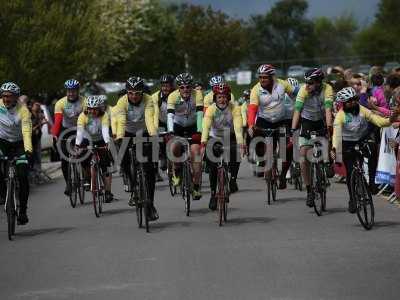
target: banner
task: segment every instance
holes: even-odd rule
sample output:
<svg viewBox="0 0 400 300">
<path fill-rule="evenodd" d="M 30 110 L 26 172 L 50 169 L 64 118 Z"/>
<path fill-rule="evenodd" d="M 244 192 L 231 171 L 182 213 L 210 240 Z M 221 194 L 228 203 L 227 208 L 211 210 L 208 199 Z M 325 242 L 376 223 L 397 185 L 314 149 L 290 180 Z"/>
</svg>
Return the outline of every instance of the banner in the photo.
<svg viewBox="0 0 400 300">
<path fill-rule="evenodd" d="M 395 129 L 392 127 L 383 128 L 378 161 L 378 165 L 375 180 L 376 184 L 389 184 L 393 187 L 395 183 L 396 171 L 396 159 L 394 151 L 389 144 L 389 139 L 395 139 L 399 129 Z"/>
</svg>

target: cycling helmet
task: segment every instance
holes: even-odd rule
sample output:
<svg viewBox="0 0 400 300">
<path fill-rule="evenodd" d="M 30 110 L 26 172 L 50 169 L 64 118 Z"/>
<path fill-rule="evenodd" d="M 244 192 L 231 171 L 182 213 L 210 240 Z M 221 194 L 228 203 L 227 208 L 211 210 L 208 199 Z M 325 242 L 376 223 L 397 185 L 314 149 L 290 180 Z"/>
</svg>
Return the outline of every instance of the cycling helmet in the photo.
<svg viewBox="0 0 400 300">
<path fill-rule="evenodd" d="M 347 87 L 342 89 L 337 93 L 336 97 L 336 101 L 339 102 L 344 103 L 357 96 L 357 94 L 353 87 Z"/>
<path fill-rule="evenodd" d="M 64 87 L 67 89 L 78 89 L 80 87 L 80 83 L 76 80 L 74 79 L 70 79 L 66 81 L 65 80 Z"/>
<path fill-rule="evenodd" d="M 18 85 L 12 82 L 9 82 L 2 84 L 1 89 L 0 87 L 1 93 L 6 92 L 10 92 L 15 95 L 19 96 L 20 92 L 20 89 Z"/>
<path fill-rule="evenodd" d="M 210 78 L 209 84 L 212 88 L 213 87 L 220 84 L 224 82 L 224 79 L 222 75 L 215 75 Z"/>
<path fill-rule="evenodd" d="M 88 109 L 89 108 L 101 108 L 103 106 L 104 102 L 104 98 L 100 96 L 94 95 L 90 95 L 92 96 L 88 96 L 87 100 L 86 100 Z"/>
<path fill-rule="evenodd" d="M 317 81 L 322 81 L 324 78 L 324 72 L 319 68 L 313 68 L 307 71 L 306 70 L 304 77 L 306 81 L 316 80 Z"/>
<path fill-rule="evenodd" d="M 130 77 L 126 82 L 126 90 L 130 90 L 143 91 L 145 88 L 144 80 L 140 77 L 138 77 L 132 76 L 134 77 Z"/>
<path fill-rule="evenodd" d="M 168 83 L 173 84 L 174 82 L 174 76 L 169 74 L 165 74 L 163 75 L 162 75 L 160 79 L 160 83 Z"/>
<path fill-rule="evenodd" d="M 259 65 L 258 71 L 258 75 L 264 74 L 269 75 L 275 75 L 276 71 L 274 67 L 272 65 L 268 64 L 264 64 L 260 66 Z"/>
<path fill-rule="evenodd" d="M 107 101 L 107 96 L 103 94 L 102 95 L 98 95 L 99 101 L 100 101 L 102 106 L 105 106 Z"/>
<path fill-rule="evenodd" d="M 228 84 L 226 83 L 221 83 L 217 85 L 213 88 L 213 91 L 215 95 L 221 94 L 225 94 L 223 95 L 229 96 L 231 94 L 231 90 Z"/>
<path fill-rule="evenodd" d="M 299 83 L 297 79 L 293 78 L 287 78 L 287 82 L 294 88 L 299 87 Z"/>
<path fill-rule="evenodd" d="M 187 73 L 182 73 L 177 76 L 175 80 L 177 85 L 179 86 L 184 85 L 192 85 L 193 83 L 193 78 L 191 74 Z"/>
<path fill-rule="evenodd" d="M 248 90 L 244 90 L 243 93 L 243 97 L 250 97 L 251 91 L 247 89 Z"/>
</svg>

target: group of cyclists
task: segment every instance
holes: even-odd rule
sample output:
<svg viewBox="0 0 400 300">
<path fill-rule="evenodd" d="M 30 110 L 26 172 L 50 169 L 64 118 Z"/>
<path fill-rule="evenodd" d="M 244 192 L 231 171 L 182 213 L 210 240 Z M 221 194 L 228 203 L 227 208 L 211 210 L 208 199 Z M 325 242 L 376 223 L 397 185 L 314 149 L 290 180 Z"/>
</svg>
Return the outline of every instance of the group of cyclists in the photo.
<svg viewBox="0 0 400 300">
<path fill-rule="evenodd" d="M 310 186 L 310 162 L 306 157 L 313 143 L 309 132 L 317 132 L 321 139 L 326 139 L 332 163 L 336 158 L 340 149 L 347 174 L 351 173 L 354 154 L 351 150 L 356 143 L 368 138 L 372 130 L 370 124 L 380 127 L 389 126 L 397 120 L 399 112 L 395 112 L 381 117 L 360 104 L 360 92 L 351 86 L 345 86 L 335 93 L 333 87 L 325 81 L 325 73 L 318 67 L 305 72 L 303 85 L 293 78 L 285 80 L 277 78 L 275 68 L 267 63 L 257 69 L 258 83 L 236 101 L 229 85 L 220 74 L 210 78 L 210 90 L 204 97 L 202 89 L 197 88 L 191 74 L 185 73 L 174 76 L 166 74 L 160 77 L 160 90 L 150 95 L 143 79 L 134 75 L 126 81 L 126 92 L 113 107 L 108 106 L 106 95 L 93 95 L 86 98 L 80 95 L 80 83 L 73 78 L 65 82 L 66 96 L 56 102 L 52 134 L 60 147 L 62 173 L 66 183 L 65 194 L 71 194 L 68 178 L 69 154 L 73 148 L 78 155 L 83 155 L 89 142 L 101 147 L 100 165 L 103 170 L 106 202 L 113 201 L 111 166 L 115 162 L 108 151 L 112 142 L 119 147 L 128 139 L 128 147 L 135 147 L 135 137 L 156 137 L 162 133 L 163 139 L 158 157 L 154 157 L 151 143 L 140 144 L 147 162 L 143 164 L 150 202 L 148 215 L 151 222 L 159 218 L 154 202 L 158 169 L 166 170 L 169 163 L 167 152 L 171 152 L 175 158 L 183 155 L 183 146 L 178 143 L 168 143 L 174 137 L 187 138 L 193 183 L 192 200 L 199 200 L 202 196 L 201 188 L 203 165 L 207 165 L 211 191 L 208 208 L 216 210 L 217 165 L 210 155 L 219 155 L 212 150 L 207 152 L 207 146 L 210 142 L 217 143 L 229 142 L 229 192 L 234 193 L 239 190 L 237 179 L 242 157 L 249 154 L 248 147 L 254 138 L 265 137 L 266 130 L 283 128 L 286 133 L 286 158 L 279 176 L 278 189 L 285 189 L 287 173 L 292 162 L 294 146 L 299 146 L 301 175 L 307 191 L 306 204 L 311 207 L 314 201 Z M 32 154 L 31 132 L 32 128 L 30 114 L 27 108 L 17 102 L 21 90 L 16 83 L 8 82 L 1 85 L 0 114 L 0 149 L 4 157 L 19 156 L 17 167 L 20 205 L 18 223 L 22 225 L 28 223 L 27 208 L 29 189 L 27 162 Z M 126 150 L 121 161 L 121 172 L 131 182 L 135 180 L 129 166 L 131 157 Z M 173 171 L 172 184 L 178 187 L 181 183 L 181 162 L 171 162 Z M 87 187 L 90 187 L 90 155 L 82 162 Z M 266 145 L 258 142 L 254 151 L 257 157 L 264 157 Z M 0 197 L 5 198 L 5 183 L 6 175 L 3 171 L 0 175 Z M 355 213 L 355 203 L 351 196 L 349 179 L 347 182 L 349 193 L 349 213 Z M 273 131 L 273 148 L 277 147 L 281 137 L 278 131 Z M 371 190 L 374 185 L 374 173 L 369 176 Z M 124 182 L 124 190 L 130 193 L 131 187 Z M 262 160 L 257 163 L 263 168 L 267 163 Z M 74 145 L 68 144 L 72 135 Z M 297 144 L 293 140 L 293 136 L 298 136 Z M 129 205 L 135 205 L 130 199 Z"/>
</svg>

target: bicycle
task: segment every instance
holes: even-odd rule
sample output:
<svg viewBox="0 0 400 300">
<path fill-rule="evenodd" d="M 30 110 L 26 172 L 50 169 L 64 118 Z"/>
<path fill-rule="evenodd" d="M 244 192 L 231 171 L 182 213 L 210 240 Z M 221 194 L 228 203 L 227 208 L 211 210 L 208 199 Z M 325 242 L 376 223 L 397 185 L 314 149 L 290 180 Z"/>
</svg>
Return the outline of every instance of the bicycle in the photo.
<svg viewBox="0 0 400 300">
<path fill-rule="evenodd" d="M 91 171 L 91 189 L 93 200 L 93 204 L 95 216 L 99 218 L 103 211 L 103 203 L 105 202 L 105 198 L 104 179 L 102 170 L 100 166 L 100 159 L 99 150 L 104 150 L 108 148 L 105 146 L 97 146 L 95 145 L 91 147 L 87 147 L 88 150 L 92 152 L 90 165 Z"/>
<path fill-rule="evenodd" d="M 369 147 L 368 142 L 364 142 L 360 144 L 356 144 L 352 150 L 356 151 L 357 157 L 353 164 L 353 168 L 350 179 L 351 187 L 351 191 L 352 197 L 356 203 L 356 211 L 358 219 L 361 224 L 366 230 L 370 230 L 374 225 L 374 216 L 375 214 L 373 201 L 371 193 L 368 187 L 367 181 L 365 177 L 365 173 L 363 168 L 364 156 L 363 154 L 368 153 L 371 155 L 371 151 Z M 367 158 L 371 156 L 366 155 Z"/>
<path fill-rule="evenodd" d="M 216 195 L 218 206 L 219 226 L 222 226 L 223 222 L 227 223 L 227 214 L 229 198 L 230 193 L 229 188 L 228 166 L 224 159 L 223 153 L 225 148 L 220 144 L 214 144 L 214 148 L 216 155 L 220 157 L 220 159 L 217 165 L 217 190 Z"/>
<path fill-rule="evenodd" d="M 78 195 L 81 204 L 84 204 L 85 193 L 84 178 L 83 167 L 82 169 L 81 163 L 76 161 L 77 156 L 70 154 L 69 158 L 68 171 L 67 175 L 68 185 L 70 188 L 70 193 L 69 197 L 71 206 L 74 208 L 76 207 Z"/>
<path fill-rule="evenodd" d="M 310 177 L 311 181 L 310 183 L 311 191 L 313 194 L 313 207 L 315 212 L 318 216 L 322 216 L 323 212 L 326 211 L 326 190 L 329 185 L 329 181 L 327 175 L 326 176 L 325 164 L 323 160 L 321 160 L 322 152 L 321 147 L 323 146 L 321 142 L 317 140 L 316 141 L 317 137 L 325 136 L 326 133 L 325 129 L 315 131 L 311 131 L 310 134 L 311 140 L 314 140 L 312 150 L 312 156 L 313 158 L 311 164 L 311 175 Z"/>
<path fill-rule="evenodd" d="M 21 160 L 21 157 L 15 157 L 11 158 L 4 156 L 0 158 L 3 162 L 2 166 L 3 170 L 3 174 L 8 174 L 6 181 L 7 181 L 6 185 L 7 189 L 5 203 L 4 208 L 7 215 L 8 234 L 8 238 L 11 242 L 13 234 L 15 236 L 15 226 L 16 220 L 19 215 L 19 209 L 20 207 L 18 193 L 17 194 L 18 188 L 18 181 L 16 175 L 16 165 L 18 160 Z"/>
<path fill-rule="evenodd" d="M 267 202 L 268 205 L 271 205 L 271 202 L 276 202 L 276 195 L 278 186 L 278 182 L 279 174 L 277 161 L 278 159 L 278 149 L 273 149 L 273 160 L 272 164 L 271 169 L 268 169 L 268 163 L 265 164 L 264 174 L 264 178 L 266 182 Z M 255 130 L 261 132 L 265 137 L 265 144 L 268 145 L 270 144 L 269 138 L 274 138 L 276 134 L 280 132 L 280 128 L 272 129 L 266 129 L 257 127 Z M 275 144 L 273 141 L 273 146 Z"/>
<path fill-rule="evenodd" d="M 132 185 L 131 195 L 131 199 L 133 196 L 136 209 L 136 215 L 139 229 L 143 227 L 143 220 L 144 218 L 146 232 L 149 232 L 149 220 L 150 222 L 149 214 L 149 210 L 151 207 L 150 199 L 148 193 L 148 186 L 145 174 L 144 167 L 143 163 L 137 161 L 136 154 L 136 148 L 133 144 L 129 149 L 131 178 L 133 179 Z"/>
</svg>

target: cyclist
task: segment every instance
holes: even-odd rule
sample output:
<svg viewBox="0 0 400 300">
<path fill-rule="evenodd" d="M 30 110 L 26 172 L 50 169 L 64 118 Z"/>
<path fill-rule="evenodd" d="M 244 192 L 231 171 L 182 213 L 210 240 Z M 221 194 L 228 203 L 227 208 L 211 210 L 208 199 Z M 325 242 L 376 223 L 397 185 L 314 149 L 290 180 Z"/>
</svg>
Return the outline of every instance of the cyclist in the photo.
<svg viewBox="0 0 400 300">
<path fill-rule="evenodd" d="M 248 109 L 248 115 L 247 119 L 248 127 L 248 133 L 251 138 L 256 135 L 263 135 L 253 129 L 258 127 L 264 129 L 275 129 L 283 127 L 286 127 L 285 118 L 285 94 L 292 96 L 297 94 L 298 88 L 294 88 L 286 81 L 284 81 L 275 77 L 275 69 L 272 65 L 266 64 L 262 64 L 258 69 L 259 82 L 251 89 L 250 102 Z M 286 174 L 290 166 L 292 154 L 292 150 L 288 148 L 286 161 L 283 165 L 282 171 L 280 175 L 278 189 L 286 189 Z M 256 150 L 257 155 L 263 157 L 265 153 L 265 147 L 257 145 Z M 275 150 L 280 133 L 276 133 L 273 138 Z M 262 165 L 266 162 L 262 162 Z"/>
<path fill-rule="evenodd" d="M 230 88 L 226 83 L 222 83 L 215 87 L 214 88 L 214 97 L 215 101 L 213 105 L 209 106 L 204 116 L 202 136 L 201 140 L 203 152 L 209 137 L 219 140 L 224 139 L 224 135 L 227 131 L 230 135 L 230 142 L 228 146 L 230 151 L 229 166 L 230 176 L 229 185 L 229 189 L 231 193 L 238 191 L 238 188 L 236 180 L 240 165 L 240 161 L 237 157 L 238 144 L 240 145 L 241 153 L 244 154 L 244 142 L 242 128 L 242 120 L 240 107 L 235 103 L 229 100 L 231 92 Z M 217 207 L 216 195 L 217 175 L 217 166 L 215 161 L 213 161 L 207 157 L 207 162 L 209 166 L 209 176 L 211 191 L 211 196 L 209 204 L 209 208 L 214 211 Z"/>
<path fill-rule="evenodd" d="M 79 95 L 80 83 L 74 79 L 70 79 L 65 82 L 64 86 L 66 90 L 66 96 L 56 102 L 55 109 L 54 124 L 52 128 L 52 134 L 56 141 L 62 135 L 62 140 L 60 141 L 61 149 L 57 149 L 64 155 L 61 155 L 61 166 L 64 179 L 66 183 L 66 187 L 64 193 L 65 195 L 69 196 L 70 192 L 70 188 L 68 185 L 68 161 L 64 158 L 68 157 L 67 139 L 76 135 L 76 127 L 78 118 L 85 106 L 85 98 Z"/>
<path fill-rule="evenodd" d="M 160 90 L 154 93 L 152 96 L 155 103 L 159 108 L 159 116 L 155 116 L 155 119 L 159 121 L 159 126 L 158 126 L 161 130 L 166 131 L 167 129 L 167 103 L 168 97 L 174 90 L 174 81 L 175 79 L 173 75 L 167 74 L 163 74 L 160 79 Z M 164 172 L 167 168 L 166 155 L 166 148 L 165 143 L 162 143 L 160 150 L 160 167 Z M 158 163 L 156 166 L 157 173 L 157 177 L 159 177 L 162 179 L 158 172 Z"/>
<path fill-rule="evenodd" d="M 168 100 L 168 120 L 167 125 L 169 133 L 182 137 L 191 137 L 190 155 L 192 164 L 193 175 L 193 183 L 194 187 L 193 192 L 193 199 L 198 201 L 201 197 L 200 187 L 202 166 L 201 161 L 198 161 L 200 157 L 200 133 L 202 130 L 203 108 L 203 97 L 201 92 L 193 89 L 193 77 L 188 73 L 182 73 L 176 77 L 176 84 L 179 88 L 169 95 Z M 179 171 L 181 164 L 174 163 L 174 167 L 175 171 L 172 180 L 175 186 L 179 185 L 181 179 L 179 175 Z M 177 143 L 172 143 L 171 150 L 175 157 L 181 157 L 182 147 Z"/>
<path fill-rule="evenodd" d="M 214 87 L 216 87 L 220 84 L 225 82 L 225 80 L 223 76 L 221 75 L 215 75 L 210 78 L 209 84 L 211 88 L 211 91 L 207 93 L 205 97 L 204 98 L 204 111 L 206 111 L 208 107 L 214 103 Z M 231 93 L 230 97 L 230 101 L 235 101 L 234 95 Z"/>
<path fill-rule="evenodd" d="M 332 131 L 332 118 L 333 96 L 333 90 L 331 85 L 323 82 L 324 74 L 322 70 L 318 68 L 313 68 L 305 72 L 305 84 L 302 85 L 296 99 L 291 132 L 294 132 L 300 123 L 300 133 L 299 142 L 301 163 L 300 163 L 302 176 L 307 190 L 307 200 L 306 204 L 311 208 L 313 205 L 313 193 L 311 193 L 310 182 L 310 164 L 306 157 L 308 150 L 312 148 L 312 142 L 310 138 L 310 132 L 314 131 L 321 132 L 324 128 L 327 134 L 331 135 Z"/>
<path fill-rule="evenodd" d="M 144 80 L 139 77 L 130 77 L 126 82 L 126 86 L 127 94 L 121 97 L 118 101 L 115 108 L 117 117 L 117 131 L 116 136 L 117 144 L 121 144 L 123 138 L 130 138 L 129 146 L 133 145 L 132 137 L 141 135 L 145 137 L 157 135 L 158 125 L 158 118 L 156 118 L 158 107 L 154 102 L 150 95 L 146 94 Z M 148 143 L 144 143 L 142 153 L 146 160 L 143 164 L 148 190 L 148 194 L 151 202 L 149 214 L 150 220 L 154 220 L 158 219 L 158 214 L 154 204 L 155 178 L 155 173 L 154 164 L 152 160 L 152 146 Z M 125 151 L 121 164 L 121 169 L 132 183 L 134 179 L 130 171 L 130 159 L 129 152 Z M 134 206 L 134 199 L 130 199 L 129 205 Z"/>
<path fill-rule="evenodd" d="M 19 191 L 20 211 L 17 221 L 19 225 L 23 225 L 27 224 L 29 220 L 27 214 L 27 205 L 29 194 L 28 165 L 27 158 L 32 158 L 32 124 L 30 112 L 26 106 L 18 103 L 18 97 L 20 94 L 20 88 L 14 82 L 7 82 L 2 85 L 0 89 L 1 94 L 0 103 L 0 151 L 2 155 L 9 157 L 19 156 L 16 168 L 17 176 L 19 184 Z M 0 170 L 0 195 L 4 200 L 6 196 L 6 191 L 5 178 L 8 174 L 2 174 L 2 170 Z"/>
<path fill-rule="evenodd" d="M 353 87 L 348 87 L 339 91 L 336 96 L 336 101 L 342 103 L 342 107 L 335 117 L 334 124 L 331 157 L 336 160 L 337 152 L 340 148 L 342 151 L 344 165 L 346 169 L 346 182 L 350 197 L 348 209 L 350 213 L 356 213 L 356 204 L 352 198 L 350 182 L 354 162 L 358 157 L 354 149 L 354 146 L 362 142 L 366 142 L 370 150 L 368 160 L 378 161 L 376 143 L 368 140 L 370 134 L 368 124 L 370 122 L 379 127 L 385 127 L 389 126 L 396 120 L 398 113 L 392 114 L 390 118 L 384 118 L 372 112 L 363 106 L 359 104 L 359 97 Z M 369 167 L 369 184 L 370 188 L 374 186 L 376 168 L 374 169 Z"/>
<path fill-rule="evenodd" d="M 241 108 L 241 112 L 243 124 L 243 128 L 247 128 L 247 116 L 248 106 L 250 102 L 250 90 L 244 90 L 242 95 L 243 96 L 239 98 L 237 102 L 238 104 Z"/>
<path fill-rule="evenodd" d="M 77 149 L 88 146 L 91 142 L 94 146 L 103 147 L 108 147 L 110 140 L 109 130 L 110 126 L 110 121 L 108 113 L 106 111 L 106 105 L 105 101 L 106 97 L 103 95 L 98 96 L 89 96 L 86 101 L 86 108 L 79 116 L 77 123 L 77 136 L 75 142 Z M 104 175 L 105 195 L 105 201 L 108 203 L 113 200 L 113 196 L 111 192 L 111 175 L 108 169 L 111 165 L 110 153 L 104 149 L 99 149 L 100 153 L 100 166 Z M 87 174 L 90 174 L 89 167 L 90 169 L 90 156 L 81 164 Z"/>
</svg>

